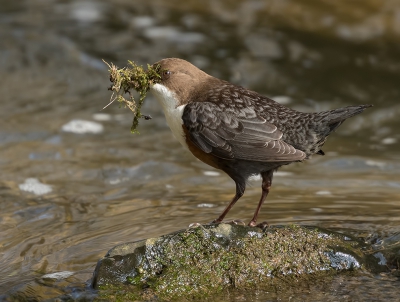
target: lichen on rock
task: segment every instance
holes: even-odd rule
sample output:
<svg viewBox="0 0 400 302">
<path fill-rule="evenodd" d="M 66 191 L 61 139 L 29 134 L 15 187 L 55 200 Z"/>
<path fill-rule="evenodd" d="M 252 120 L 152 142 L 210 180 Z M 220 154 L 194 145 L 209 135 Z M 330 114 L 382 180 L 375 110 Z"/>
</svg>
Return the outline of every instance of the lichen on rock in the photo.
<svg viewBox="0 0 400 302">
<path fill-rule="evenodd" d="M 110 64 L 103 60 L 104 63 L 108 66 L 110 75 L 110 80 L 113 84 L 108 88 L 113 92 L 109 104 L 104 107 L 105 108 L 116 100 L 122 105 L 124 105 L 130 109 L 134 114 L 131 130 L 132 133 L 138 133 L 137 129 L 139 122 L 139 118 L 151 119 L 151 117 L 146 115 L 141 115 L 141 108 L 150 87 L 161 80 L 160 72 L 162 68 L 158 65 L 147 65 L 147 70 L 132 61 L 128 61 L 128 66 L 120 69 L 112 63 Z M 132 89 L 139 93 L 139 99 L 137 103 L 132 94 Z M 128 98 L 124 97 L 123 94 L 128 94 Z"/>
</svg>

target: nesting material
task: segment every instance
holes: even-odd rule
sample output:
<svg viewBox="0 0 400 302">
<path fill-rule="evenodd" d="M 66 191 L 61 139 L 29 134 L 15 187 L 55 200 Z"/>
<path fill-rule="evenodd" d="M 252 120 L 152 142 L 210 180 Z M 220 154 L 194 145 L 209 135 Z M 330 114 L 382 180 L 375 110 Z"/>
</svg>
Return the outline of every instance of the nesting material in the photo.
<svg viewBox="0 0 400 302">
<path fill-rule="evenodd" d="M 147 120 L 152 118 L 150 116 L 141 114 L 141 109 L 148 91 L 149 91 L 150 87 L 161 80 L 161 67 L 158 65 L 147 65 L 147 70 L 141 66 L 132 61 L 128 61 L 128 66 L 120 69 L 112 63 L 110 64 L 103 60 L 104 63 L 108 66 L 110 75 L 110 80 L 112 84 L 108 89 L 113 91 L 109 104 L 104 107 L 105 108 L 117 100 L 120 105 L 129 108 L 134 114 L 131 130 L 132 133 L 138 133 L 137 128 L 139 123 L 139 119 L 143 118 Z M 139 100 L 136 101 L 132 93 L 133 89 L 139 93 Z"/>
</svg>

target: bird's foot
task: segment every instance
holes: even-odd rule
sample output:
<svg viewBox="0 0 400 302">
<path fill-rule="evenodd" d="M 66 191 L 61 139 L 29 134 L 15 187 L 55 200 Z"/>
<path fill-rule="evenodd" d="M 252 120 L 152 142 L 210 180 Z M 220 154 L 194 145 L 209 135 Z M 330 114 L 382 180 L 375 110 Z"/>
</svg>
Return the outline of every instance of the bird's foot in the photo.
<svg viewBox="0 0 400 302">
<path fill-rule="evenodd" d="M 269 229 L 269 223 L 266 221 L 264 221 L 256 225 L 256 227 L 261 228 L 264 232 L 268 227 Z"/>
<path fill-rule="evenodd" d="M 244 226 L 245 224 L 245 222 L 241 220 L 237 219 L 235 220 L 224 222 L 224 223 L 232 225 L 240 225 Z"/>
<path fill-rule="evenodd" d="M 197 223 L 192 223 L 187 227 L 190 228 L 195 228 L 201 226 L 201 224 L 196 222 Z"/>
<path fill-rule="evenodd" d="M 248 226 L 253 227 L 257 227 L 262 229 L 263 230 L 267 229 L 269 226 L 268 222 L 267 221 L 261 222 L 263 223 L 256 224 L 256 222 L 252 220 L 252 221 L 249 222 Z"/>
<path fill-rule="evenodd" d="M 221 224 L 219 223 L 234 225 L 243 225 L 244 227 L 245 223 L 243 221 L 238 219 L 229 221 L 222 221 L 217 219 L 213 221 L 212 220 L 211 224 Z"/>
<path fill-rule="evenodd" d="M 253 227 L 255 227 L 257 225 L 256 222 L 257 221 L 251 220 L 248 225 L 248 226 Z"/>
</svg>

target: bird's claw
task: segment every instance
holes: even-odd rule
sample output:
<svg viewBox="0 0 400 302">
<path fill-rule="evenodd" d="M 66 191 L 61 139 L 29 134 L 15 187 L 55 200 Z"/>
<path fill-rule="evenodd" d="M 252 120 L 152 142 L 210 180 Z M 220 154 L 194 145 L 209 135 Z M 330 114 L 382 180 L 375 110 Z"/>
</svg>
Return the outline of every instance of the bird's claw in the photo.
<svg viewBox="0 0 400 302">
<path fill-rule="evenodd" d="M 263 231 L 269 227 L 269 223 L 266 221 L 261 222 L 263 223 L 256 224 L 256 222 L 254 221 L 250 221 L 248 225 L 248 226 L 253 227 L 257 227 L 263 230 Z"/>
<path fill-rule="evenodd" d="M 190 228 L 195 228 L 201 226 L 201 224 L 196 222 L 197 223 L 192 223 L 187 227 Z"/>
<path fill-rule="evenodd" d="M 245 223 L 241 220 L 237 219 L 229 221 L 221 221 L 217 219 L 213 221 L 212 220 L 211 224 L 219 224 L 224 223 L 222 224 L 238 225 L 243 225 L 244 227 Z"/>
<path fill-rule="evenodd" d="M 235 225 L 240 225 L 244 226 L 245 225 L 244 221 L 237 219 L 236 220 L 232 220 L 232 221 L 225 222 L 226 224 Z"/>
</svg>

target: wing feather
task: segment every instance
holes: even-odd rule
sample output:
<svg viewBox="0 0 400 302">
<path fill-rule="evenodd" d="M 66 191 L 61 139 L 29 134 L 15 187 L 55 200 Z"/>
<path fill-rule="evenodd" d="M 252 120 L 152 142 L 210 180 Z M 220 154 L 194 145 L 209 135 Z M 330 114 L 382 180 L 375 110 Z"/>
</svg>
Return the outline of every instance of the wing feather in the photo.
<svg viewBox="0 0 400 302">
<path fill-rule="evenodd" d="M 186 105 L 182 117 L 184 127 L 188 130 L 190 140 L 206 153 L 210 153 L 218 157 L 232 159 L 236 159 L 265 162 L 288 161 L 296 161 L 304 159 L 306 156 L 304 152 L 296 149 L 291 145 L 282 140 L 283 134 L 276 126 L 268 122 L 263 118 L 248 110 L 247 114 L 248 118 L 240 111 L 235 112 L 231 107 L 229 112 L 221 108 L 216 104 L 212 102 L 194 102 Z"/>
</svg>

